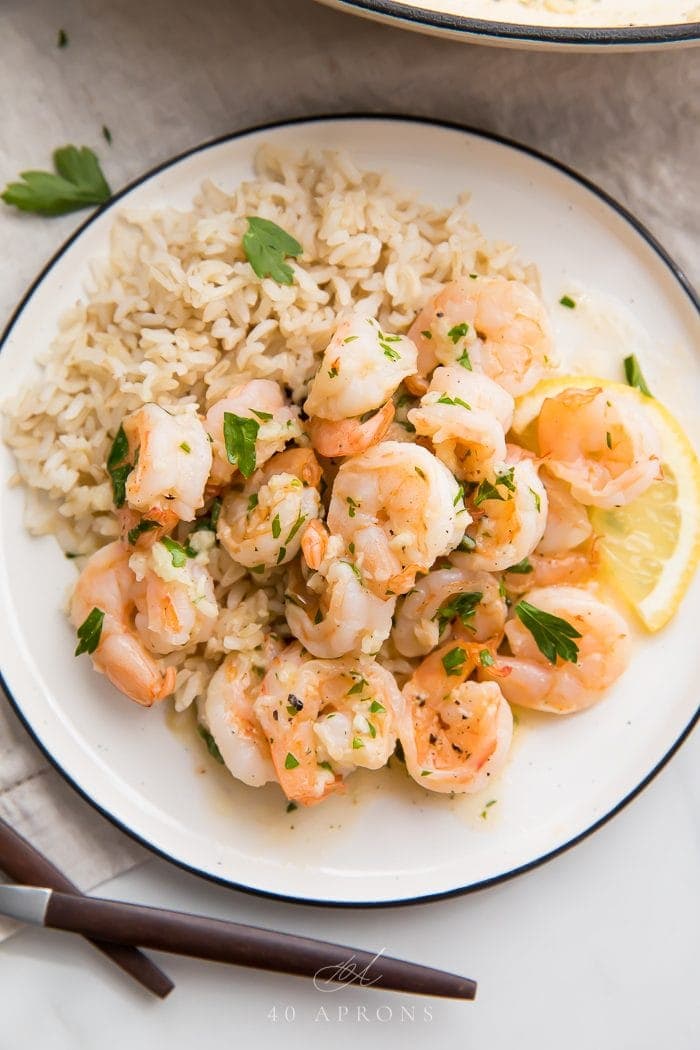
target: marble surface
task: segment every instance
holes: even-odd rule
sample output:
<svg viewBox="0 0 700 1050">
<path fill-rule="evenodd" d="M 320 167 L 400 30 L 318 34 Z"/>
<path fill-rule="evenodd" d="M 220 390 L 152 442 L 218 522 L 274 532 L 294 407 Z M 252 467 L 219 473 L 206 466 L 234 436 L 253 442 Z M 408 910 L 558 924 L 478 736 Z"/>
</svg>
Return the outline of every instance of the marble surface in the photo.
<svg viewBox="0 0 700 1050">
<path fill-rule="evenodd" d="M 104 1047 L 145 1046 L 157 1035 L 175 1048 L 245 1040 L 256 1045 L 349 1045 L 391 1046 L 421 1040 L 495 1050 L 517 1046 L 647 1050 L 662 1044 L 682 1050 L 696 1046 L 694 948 L 700 928 L 698 901 L 700 769 L 697 733 L 643 795 L 597 835 L 545 867 L 506 885 L 458 901 L 379 912 L 340 912 L 272 903 L 213 887 L 153 860 L 104 887 L 104 892 L 325 936 L 468 972 L 481 982 L 477 1004 L 423 1004 L 391 997 L 348 991 L 327 999 L 300 982 L 168 958 L 178 989 L 164 1005 L 148 1001 L 80 942 L 34 930 L 21 933 L 0 947 L 0 1050 L 40 1045 L 52 1048 Z M 700 65 L 695 52 L 580 55 L 503 51 L 431 39 L 363 22 L 303 0 L 205 0 L 201 3 L 124 0 L 6 0 L 0 9 L 0 182 L 26 168 L 47 166 L 52 148 L 70 141 L 97 149 L 114 188 L 181 150 L 230 130 L 291 116 L 348 111 L 405 112 L 468 123 L 523 141 L 573 166 L 621 200 L 645 222 L 697 283 L 700 274 L 695 184 L 700 160 Z M 47 766 L 8 710 L 0 718 L 0 804 L 41 836 L 59 810 L 77 836 L 97 844 L 90 883 L 147 856 L 83 804 Z M 49 220 L 0 210 L 0 314 L 3 321 L 43 263 L 83 218 L 80 214 Z M 59 27 L 69 34 L 68 48 L 55 47 Z M 112 132 L 111 148 L 100 135 L 103 124 Z"/>
</svg>

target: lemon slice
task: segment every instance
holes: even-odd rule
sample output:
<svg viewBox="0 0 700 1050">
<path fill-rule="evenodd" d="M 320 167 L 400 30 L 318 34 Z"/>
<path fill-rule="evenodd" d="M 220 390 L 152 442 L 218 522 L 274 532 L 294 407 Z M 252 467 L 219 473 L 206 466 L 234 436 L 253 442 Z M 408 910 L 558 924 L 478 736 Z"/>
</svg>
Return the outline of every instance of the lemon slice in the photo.
<svg viewBox="0 0 700 1050">
<path fill-rule="evenodd" d="M 626 506 L 608 510 L 589 508 L 592 524 L 600 539 L 601 569 L 604 579 L 631 604 L 648 630 L 657 631 L 669 621 L 678 608 L 700 559 L 700 466 L 695 452 L 682 428 L 669 411 L 654 398 L 647 397 L 634 388 L 605 379 L 586 376 L 562 376 L 543 381 L 517 402 L 512 430 L 526 447 L 536 448 L 536 422 L 543 401 L 568 388 L 600 387 L 635 402 L 649 414 L 662 442 L 663 479 L 653 483 L 643 495 Z"/>
</svg>

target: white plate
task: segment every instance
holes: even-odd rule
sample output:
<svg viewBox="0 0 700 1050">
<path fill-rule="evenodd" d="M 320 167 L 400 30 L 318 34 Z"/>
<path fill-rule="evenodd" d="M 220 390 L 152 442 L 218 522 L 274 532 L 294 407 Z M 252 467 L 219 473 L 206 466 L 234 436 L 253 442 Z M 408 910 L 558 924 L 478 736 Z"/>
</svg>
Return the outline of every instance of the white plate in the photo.
<svg viewBox="0 0 700 1050">
<path fill-rule="evenodd" d="M 432 35 L 441 35 L 468 42 L 533 49 L 568 48 L 605 51 L 689 45 L 700 40 L 700 25 L 696 0 L 589 0 L 578 0 L 577 6 L 557 10 L 540 0 L 531 4 L 521 0 L 422 0 L 421 4 L 399 0 L 319 0 L 325 4 L 356 15 Z"/>
<path fill-rule="evenodd" d="M 59 770 L 95 807 L 146 845 L 190 870 L 254 891 L 309 901 L 366 904 L 417 900 L 470 889 L 517 873 L 564 849 L 604 821 L 642 787 L 685 737 L 695 717 L 700 648 L 692 642 L 700 616 L 700 579 L 696 581 L 673 625 L 646 643 L 609 698 L 586 714 L 560 719 L 532 714 L 522 721 L 507 771 L 479 798 L 451 800 L 425 792 L 398 770 L 350 777 L 348 795 L 288 816 L 278 788 L 248 789 L 229 778 L 208 756 L 192 732 L 174 731 L 167 704 L 147 711 L 122 699 L 85 659 L 73 659 L 74 634 L 60 609 L 74 570 L 51 538 L 31 539 L 22 528 L 22 493 L 4 485 L 14 468 L 8 450 L 0 451 L 0 544 L 5 555 L 0 573 L 0 632 L 3 676 L 20 717 Z M 588 352 L 590 367 L 618 377 L 622 355 L 636 349 L 652 386 L 697 438 L 698 359 L 689 349 L 698 343 L 696 306 L 672 264 L 631 217 L 578 177 L 538 155 L 476 132 L 395 118 L 349 118 L 308 121 L 255 130 L 201 147 L 159 168 L 89 220 L 45 270 L 11 321 L 0 359 L 0 390 L 9 392 L 31 375 L 33 356 L 50 341 L 61 313 L 81 295 L 92 259 L 106 253 L 113 212 L 121 206 L 188 205 L 205 176 L 231 189 L 249 175 L 255 148 L 266 139 L 291 147 L 345 147 L 362 166 L 388 169 L 399 182 L 444 205 L 466 188 L 472 193 L 474 215 L 488 236 L 512 241 L 542 268 L 543 288 L 562 346 Z M 565 291 L 580 300 L 576 312 L 556 305 Z M 610 319 L 601 323 L 597 307 L 602 302 Z M 489 800 L 497 799 L 484 820 L 480 815 Z"/>
</svg>

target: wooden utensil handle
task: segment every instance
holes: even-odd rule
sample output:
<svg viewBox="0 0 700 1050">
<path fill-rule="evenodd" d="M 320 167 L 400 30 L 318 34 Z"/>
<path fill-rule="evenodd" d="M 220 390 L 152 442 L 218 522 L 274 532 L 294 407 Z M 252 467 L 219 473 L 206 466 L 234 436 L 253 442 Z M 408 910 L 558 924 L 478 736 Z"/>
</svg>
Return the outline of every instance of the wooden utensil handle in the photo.
<svg viewBox="0 0 700 1050">
<path fill-rule="evenodd" d="M 5 822 L 0 819 L 0 868 L 15 882 L 36 886 L 41 886 L 81 897 L 81 891 L 42 854 Z M 136 947 L 89 938 L 95 947 L 146 988 L 162 999 L 174 988 L 173 981 Z"/>
<path fill-rule="evenodd" d="M 476 984 L 471 980 L 381 955 L 284 933 L 193 915 L 87 897 L 80 899 L 58 893 L 52 896 L 46 914 L 46 925 L 87 935 L 179 954 L 288 974 L 333 980 L 390 990 L 467 999 L 474 999 Z"/>
</svg>

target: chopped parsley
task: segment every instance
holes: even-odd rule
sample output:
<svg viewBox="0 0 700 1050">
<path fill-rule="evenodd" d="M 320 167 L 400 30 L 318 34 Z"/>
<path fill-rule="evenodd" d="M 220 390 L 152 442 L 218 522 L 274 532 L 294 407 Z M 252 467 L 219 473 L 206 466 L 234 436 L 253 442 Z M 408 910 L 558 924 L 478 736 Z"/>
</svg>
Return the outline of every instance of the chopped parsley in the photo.
<svg viewBox="0 0 700 1050">
<path fill-rule="evenodd" d="M 506 571 L 510 573 L 523 575 L 531 573 L 533 571 L 533 567 L 527 556 L 514 565 L 509 567 Z"/>
<path fill-rule="evenodd" d="M 224 764 L 224 760 L 213 736 L 203 725 L 199 724 L 197 726 L 197 731 L 199 735 L 204 742 L 210 755 L 220 764 Z"/>
<path fill-rule="evenodd" d="M 608 449 L 612 450 L 612 438 L 611 434 L 608 430 L 606 433 L 606 444 Z"/>
<path fill-rule="evenodd" d="M 443 393 L 438 399 L 437 403 L 452 406 L 458 406 L 471 411 L 471 406 L 462 399 L 458 397 L 453 398 Z"/>
<path fill-rule="evenodd" d="M 270 277 L 279 284 L 290 285 L 294 282 L 293 269 L 284 261 L 288 257 L 296 258 L 303 253 L 303 246 L 274 222 L 257 216 L 247 217 L 248 228 L 243 238 L 243 249 L 247 259 L 257 276 L 261 278 Z"/>
<path fill-rule="evenodd" d="M 84 653 L 90 654 L 94 653 L 99 643 L 105 614 L 104 611 L 94 606 L 83 622 L 77 629 L 78 644 L 73 655 L 78 656 Z"/>
<path fill-rule="evenodd" d="M 329 378 L 336 378 L 339 374 L 339 369 L 335 364 L 327 373 Z"/>
<path fill-rule="evenodd" d="M 191 454 L 191 447 L 188 443 L 183 441 L 179 446 L 180 449 L 187 454 Z"/>
<path fill-rule="evenodd" d="M 102 125 L 101 132 L 103 137 L 109 146 L 113 141 L 111 132 L 108 126 Z"/>
<path fill-rule="evenodd" d="M 385 713 L 386 709 L 380 702 L 375 699 L 372 702 L 370 706 L 370 713 L 377 714 Z"/>
<path fill-rule="evenodd" d="M 354 737 L 352 741 L 352 748 L 356 750 L 359 749 L 364 748 L 364 744 L 358 737 Z"/>
<path fill-rule="evenodd" d="M 257 418 L 262 422 L 269 421 L 273 419 L 273 414 L 271 413 L 251 409 L 253 415 Z"/>
<path fill-rule="evenodd" d="M 502 474 L 497 475 L 493 484 L 487 480 L 481 481 L 474 499 L 474 503 L 476 507 L 486 500 L 497 500 L 504 501 L 512 498 L 512 495 L 503 495 L 498 490 L 498 486 L 502 486 L 511 494 L 515 492 L 514 473 L 514 467 L 511 467 Z"/>
<path fill-rule="evenodd" d="M 194 532 L 205 530 L 216 532 L 216 529 L 221 510 L 222 502 L 220 498 L 215 498 L 212 502 L 210 510 L 208 514 L 201 517 L 196 520 L 194 527 Z"/>
<path fill-rule="evenodd" d="M 186 564 L 187 558 L 192 558 L 196 556 L 196 551 L 189 546 L 185 547 L 170 537 L 164 536 L 160 541 L 170 554 L 173 567 L 180 568 Z"/>
<path fill-rule="evenodd" d="M 540 495 L 529 486 L 529 490 L 532 495 L 534 499 L 536 509 L 538 513 L 541 511 L 541 500 Z"/>
<path fill-rule="evenodd" d="M 487 802 L 484 807 L 480 815 L 481 819 L 486 819 L 488 815 L 488 811 L 492 806 L 496 804 L 497 800 L 494 799 Z"/>
<path fill-rule="evenodd" d="M 560 298 L 559 302 L 562 306 L 573 310 L 576 306 L 576 302 L 569 295 L 565 295 Z"/>
<path fill-rule="evenodd" d="M 522 599 L 514 608 L 515 613 L 532 636 L 540 650 L 550 663 L 556 664 L 557 656 L 566 661 L 576 664 L 579 650 L 573 639 L 580 638 L 581 634 L 566 620 L 536 607 Z"/>
<path fill-rule="evenodd" d="M 135 527 L 128 531 L 127 538 L 129 544 L 134 545 L 142 534 L 157 528 L 160 527 L 160 523 L 151 519 L 144 518 L 140 520 Z"/>
<path fill-rule="evenodd" d="M 293 802 L 295 801 L 291 801 L 287 804 L 286 808 L 286 812 L 289 813 L 293 812 L 298 809 L 297 803 Z"/>
<path fill-rule="evenodd" d="M 346 501 L 348 508 L 348 515 L 350 518 L 354 518 L 357 510 L 360 506 L 351 496 L 346 497 Z"/>
<path fill-rule="evenodd" d="M 457 363 L 467 370 L 471 371 L 473 370 L 472 365 L 468 351 L 465 347 L 463 352 L 457 359 Z"/>
<path fill-rule="evenodd" d="M 285 546 L 281 546 L 276 560 L 276 564 L 279 565 L 284 559 L 286 557 L 287 551 Z"/>
<path fill-rule="evenodd" d="M 285 540 L 285 544 L 289 544 L 301 527 L 306 519 L 306 515 L 300 513 L 293 525 Z"/>
<path fill-rule="evenodd" d="M 454 326 L 448 331 L 447 335 L 454 345 L 458 343 L 460 339 L 465 337 L 469 330 L 469 326 L 467 322 L 463 322 Z"/>
<path fill-rule="evenodd" d="M 256 421 L 246 417 L 241 417 L 229 412 L 225 412 L 223 426 L 224 440 L 228 462 L 238 467 L 242 475 L 247 478 L 251 476 L 256 468 L 256 441 L 259 429 L 259 425 Z"/>
<path fill-rule="evenodd" d="M 628 385 L 638 388 L 646 397 L 653 397 L 653 396 L 646 382 L 638 361 L 635 355 L 630 355 L 624 359 L 624 368 L 626 380 Z"/>
<path fill-rule="evenodd" d="M 120 508 L 124 505 L 126 498 L 126 492 L 125 487 L 127 478 L 133 468 L 132 464 L 125 462 L 129 453 L 129 447 L 127 438 L 122 424 L 120 424 L 107 459 L 107 470 L 111 479 L 114 503 L 116 508 Z"/>
<path fill-rule="evenodd" d="M 432 332 L 427 329 L 420 332 L 420 335 L 427 340 L 431 340 L 432 338 Z"/>
<path fill-rule="evenodd" d="M 285 759 L 284 765 L 285 769 L 290 770 L 297 768 L 300 764 L 298 759 L 290 752 L 288 752 Z"/>
<path fill-rule="evenodd" d="M 442 658 L 442 664 L 445 671 L 448 676 L 460 676 L 462 672 L 467 656 L 466 651 L 461 647 L 455 647 L 447 652 Z"/>
<path fill-rule="evenodd" d="M 347 691 L 346 695 L 349 696 L 359 694 L 361 694 L 368 685 L 368 682 L 362 677 Z"/>
<path fill-rule="evenodd" d="M 456 548 L 458 551 L 470 553 L 476 549 L 476 541 L 466 533 Z"/>
<path fill-rule="evenodd" d="M 273 519 L 271 525 L 271 529 L 273 538 L 276 539 L 280 537 L 281 531 L 281 525 L 279 515 L 278 513 Z"/>
<path fill-rule="evenodd" d="M 415 466 L 415 472 L 422 480 L 426 480 L 426 476 L 424 471 L 420 467 L 416 466 Z"/>
<path fill-rule="evenodd" d="M 492 653 L 487 649 L 482 649 L 479 653 L 479 660 L 482 667 L 488 667 L 493 666 L 495 662 Z"/>
<path fill-rule="evenodd" d="M 247 505 L 247 513 L 250 514 L 250 512 L 258 506 L 259 497 L 257 493 L 252 493 L 249 497 Z"/>
<path fill-rule="evenodd" d="M 441 606 L 433 618 L 438 621 L 439 633 L 442 633 L 447 624 L 459 617 L 464 627 L 470 628 L 472 620 L 479 604 L 483 598 L 483 592 L 466 592 L 455 595 Z"/>
</svg>

